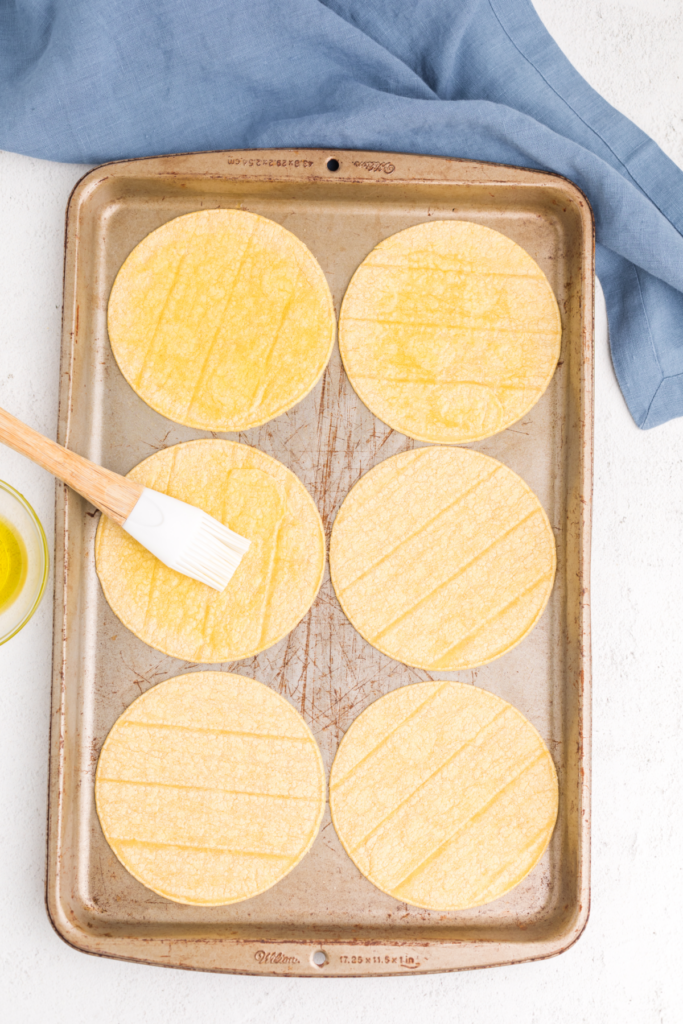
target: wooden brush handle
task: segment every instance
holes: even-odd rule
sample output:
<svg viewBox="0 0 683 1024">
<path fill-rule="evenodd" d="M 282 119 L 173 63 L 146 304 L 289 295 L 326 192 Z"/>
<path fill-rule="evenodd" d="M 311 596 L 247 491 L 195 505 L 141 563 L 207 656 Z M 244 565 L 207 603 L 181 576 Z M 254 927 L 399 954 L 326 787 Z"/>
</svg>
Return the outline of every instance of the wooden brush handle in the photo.
<svg viewBox="0 0 683 1024">
<path fill-rule="evenodd" d="M 109 517 L 121 525 L 128 518 L 143 490 L 143 486 L 89 461 L 43 436 L 4 410 L 0 409 L 0 441 L 27 457 L 71 487 Z"/>
</svg>

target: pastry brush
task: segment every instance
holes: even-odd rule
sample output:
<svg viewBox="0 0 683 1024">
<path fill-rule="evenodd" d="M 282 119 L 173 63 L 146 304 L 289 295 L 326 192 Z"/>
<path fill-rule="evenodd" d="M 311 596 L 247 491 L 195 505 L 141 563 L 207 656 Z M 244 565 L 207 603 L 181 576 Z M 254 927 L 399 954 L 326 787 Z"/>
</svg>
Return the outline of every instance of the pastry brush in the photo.
<svg viewBox="0 0 683 1024">
<path fill-rule="evenodd" d="M 199 508 L 144 486 L 97 465 L 43 436 L 0 408 L 0 441 L 29 458 L 72 488 L 120 526 L 168 567 L 221 591 L 225 588 L 250 545 L 250 541 L 239 535 Z"/>
</svg>

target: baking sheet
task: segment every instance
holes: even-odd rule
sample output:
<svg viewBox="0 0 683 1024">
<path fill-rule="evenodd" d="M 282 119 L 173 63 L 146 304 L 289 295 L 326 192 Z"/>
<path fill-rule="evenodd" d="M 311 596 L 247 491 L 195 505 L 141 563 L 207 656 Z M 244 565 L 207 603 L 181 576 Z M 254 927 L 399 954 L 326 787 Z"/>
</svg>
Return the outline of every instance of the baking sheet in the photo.
<svg viewBox="0 0 683 1024">
<path fill-rule="evenodd" d="M 114 616 L 103 597 L 93 564 L 96 511 L 77 495 L 59 486 L 57 502 L 55 634 L 47 904 L 53 924 L 66 941 L 87 952 L 176 967 L 284 975 L 347 976 L 420 973 L 516 962 L 560 953 L 579 936 L 588 917 L 590 678 L 588 609 L 592 438 L 593 227 L 588 201 L 576 187 L 559 176 L 495 165 L 420 156 L 339 151 L 274 150 L 182 155 L 104 165 L 86 176 L 72 194 L 68 210 L 59 441 L 123 474 L 156 449 L 208 434 L 173 424 L 149 408 L 132 391 L 116 366 L 107 338 L 106 307 L 113 278 L 128 253 L 145 235 L 172 217 L 201 208 L 237 207 L 270 217 L 298 235 L 318 258 L 331 286 L 337 312 L 351 273 L 381 238 L 431 218 L 472 219 L 514 238 L 539 262 L 556 293 L 564 325 L 560 365 L 546 394 L 521 422 L 472 447 L 500 459 L 530 483 L 549 515 L 558 545 L 558 575 L 548 609 L 525 641 L 489 666 L 460 673 L 429 673 L 394 662 L 366 643 L 343 616 L 327 575 L 311 612 L 283 641 L 256 657 L 218 666 L 259 679 L 283 694 L 301 711 L 318 739 L 328 772 L 340 739 L 354 718 L 376 697 L 406 683 L 427 678 L 454 678 L 480 685 L 514 704 L 539 730 L 555 759 L 560 785 L 559 822 L 544 858 L 519 886 L 497 901 L 473 910 L 443 913 L 415 908 L 383 894 L 362 877 L 341 847 L 327 813 L 311 852 L 281 883 L 254 899 L 216 909 L 185 906 L 162 899 L 133 879 L 117 861 L 102 835 L 94 808 L 94 774 L 99 751 L 111 725 L 136 696 L 154 683 L 200 666 L 167 657 L 131 635 Z M 297 473 L 318 504 L 328 536 L 341 500 L 364 472 L 391 454 L 422 445 L 382 425 L 359 401 L 344 374 L 337 348 L 320 382 L 298 407 L 261 427 L 226 437 L 260 447 Z"/>
</svg>

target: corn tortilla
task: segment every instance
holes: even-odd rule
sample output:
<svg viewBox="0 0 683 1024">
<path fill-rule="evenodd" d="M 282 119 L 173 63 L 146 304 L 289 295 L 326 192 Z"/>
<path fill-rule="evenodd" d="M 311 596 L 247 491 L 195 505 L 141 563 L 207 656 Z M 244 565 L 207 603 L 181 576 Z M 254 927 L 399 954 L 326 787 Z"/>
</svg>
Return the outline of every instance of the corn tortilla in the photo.
<svg viewBox="0 0 683 1024">
<path fill-rule="evenodd" d="M 523 879 L 543 855 L 555 825 L 558 803 L 557 780 L 552 758 L 537 731 L 519 711 L 492 693 L 462 683 L 438 680 L 404 686 L 375 701 L 356 719 L 342 740 L 330 775 L 330 804 L 334 826 L 345 849 L 361 872 L 379 889 L 402 901 L 433 910 L 455 910 L 482 905 L 503 895 Z"/>
<path fill-rule="evenodd" d="M 247 899 L 271 887 L 298 864 L 317 836 L 325 804 L 325 777 L 320 751 L 303 718 L 285 699 L 255 680 L 220 672 L 197 672 L 161 682 L 137 698 L 115 723 L 102 748 L 96 774 L 96 806 L 103 832 L 115 855 L 132 875 L 156 893 L 180 903 L 218 905 Z"/>
<path fill-rule="evenodd" d="M 171 420 L 203 430 L 238 431 L 261 425 L 299 402 L 317 382 L 330 356 L 334 339 L 335 313 L 327 281 L 315 257 L 297 237 L 273 221 L 245 211 L 214 209 L 183 215 L 161 226 L 140 242 L 125 261 L 114 282 L 108 307 L 108 328 L 113 352 L 124 377 L 145 402 Z"/>
<path fill-rule="evenodd" d="M 435 221 L 408 228 L 384 240 L 368 255 L 353 276 L 343 301 L 339 324 L 339 343 L 345 370 L 358 396 L 384 423 L 413 438 L 440 443 L 459 443 L 487 437 L 508 427 L 525 415 L 544 393 L 552 377 L 560 354 L 561 326 L 559 310 L 549 282 L 535 261 L 517 244 L 493 229 L 465 221 Z"/>
<path fill-rule="evenodd" d="M 555 545 L 551 527 L 537 497 L 520 477 L 495 459 L 465 448 L 425 447 L 390 457 L 363 476 L 346 497 L 334 522 L 330 546 L 330 571 L 336 594 L 349 620 L 367 641 L 387 655 L 409 665 L 430 670 L 452 670 L 472 668 L 497 658 L 521 641 L 540 617 L 552 590 L 556 564 Z"/>
<path fill-rule="evenodd" d="M 124 625 L 150 646 L 186 661 L 216 663 L 249 657 L 275 644 L 301 620 L 315 599 L 324 572 L 325 542 L 321 519 L 311 497 L 297 477 L 277 460 L 252 447 L 221 439 L 206 439 L 182 443 L 156 453 L 137 465 L 127 476 L 141 484 L 198 506 L 252 542 L 226 589 L 222 593 L 166 567 L 114 522 L 102 516 L 96 536 L 96 567 L 107 601 Z"/>
</svg>

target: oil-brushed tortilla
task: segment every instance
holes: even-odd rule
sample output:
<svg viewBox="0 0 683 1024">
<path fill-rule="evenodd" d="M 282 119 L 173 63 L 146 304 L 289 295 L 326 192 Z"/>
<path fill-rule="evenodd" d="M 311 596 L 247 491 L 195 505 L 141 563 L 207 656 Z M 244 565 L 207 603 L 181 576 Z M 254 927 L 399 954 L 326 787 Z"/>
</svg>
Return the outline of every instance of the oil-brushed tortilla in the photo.
<svg viewBox="0 0 683 1024">
<path fill-rule="evenodd" d="M 103 832 L 114 853 L 131 874 L 154 892 L 180 903 L 218 905 L 247 899 L 274 885 L 298 864 L 317 835 L 325 804 L 325 776 L 318 746 L 302 717 L 284 698 L 257 681 L 224 672 L 199 672 L 168 679 L 140 695 L 115 723 L 102 748 L 96 774 L 96 806 Z"/>
<path fill-rule="evenodd" d="M 96 538 L 96 566 L 106 599 L 123 624 L 150 646 L 186 661 L 215 663 L 246 658 L 271 646 L 292 630 L 308 611 L 319 589 L 325 564 L 325 542 L 321 520 L 312 499 L 299 479 L 278 461 L 255 448 L 216 438 L 181 443 L 151 455 L 127 474 L 132 480 L 197 506 L 252 542 L 226 589 L 221 593 L 165 566 L 114 522 L 102 516 Z"/>
<path fill-rule="evenodd" d="M 238 209 L 214 209 L 187 214 L 169 221 L 142 240 L 126 259 L 115 280 L 108 307 L 108 329 L 114 355 L 125 378 L 145 402 L 171 420 L 200 429 L 225 432 L 244 430 L 265 423 L 298 403 L 317 382 L 331 354 L 335 329 L 335 314 L 329 287 L 319 263 L 301 240 L 272 220 Z"/>
<path fill-rule="evenodd" d="M 339 326 L 340 349 L 346 372 L 359 397 L 384 423 L 413 438 L 440 443 L 459 443 L 487 437 L 506 428 L 526 414 L 546 390 L 559 360 L 561 327 L 558 306 L 549 283 L 539 266 L 525 250 L 503 234 L 473 222 L 443 220 L 420 224 L 390 236 L 373 249 L 354 274 L 342 303 Z"/>
<path fill-rule="evenodd" d="M 552 835 L 558 808 L 557 778 L 551 756 L 537 731 L 520 712 L 497 696 L 468 684 L 439 680 L 402 686 L 374 702 L 355 720 L 341 742 L 330 776 L 330 804 L 334 826 L 345 849 L 361 872 L 377 887 L 397 899 L 421 907 L 438 910 L 466 909 L 497 899 L 520 882 L 540 859 Z"/>
<path fill-rule="evenodd" d="M 344 612 L 361 635 L 382 652 L 406 664 L 429 670 L 455 670 L 475 667 L 499 657 L 522 640 L 537 622 L 551 594 L 556 566 L 555 544 L 548 518 L 534 493 L 518 475 L 496 460 L 468 448 L 425 447 L 390 457 L 365 474 L 346 497 L 336 518 L 330 544 L 331 579 Z"/>
</svg>

